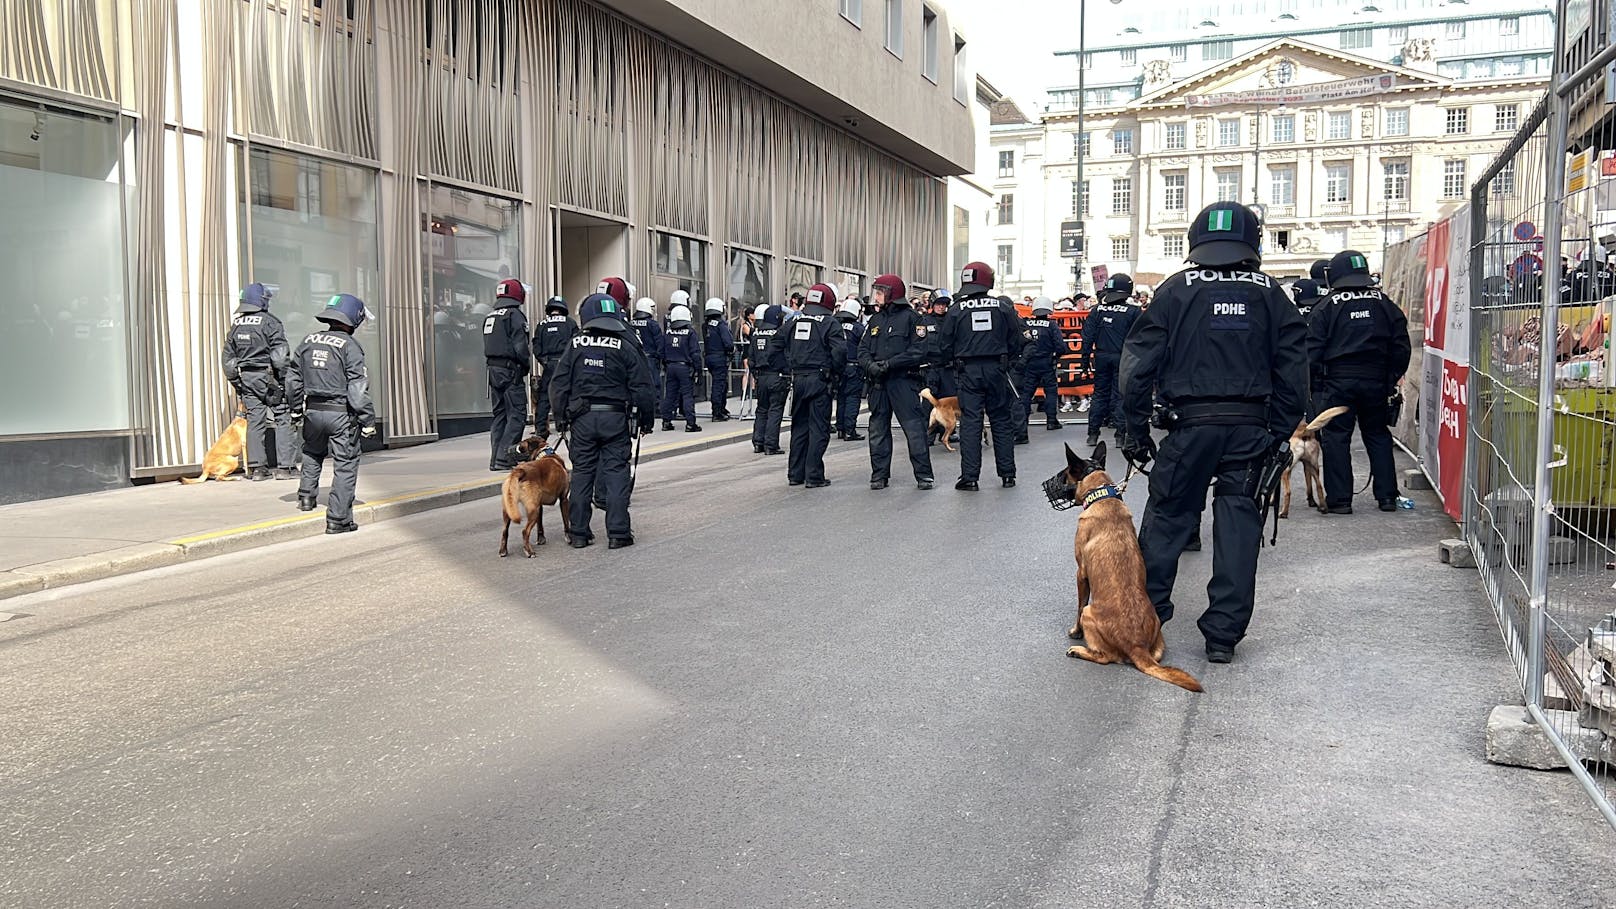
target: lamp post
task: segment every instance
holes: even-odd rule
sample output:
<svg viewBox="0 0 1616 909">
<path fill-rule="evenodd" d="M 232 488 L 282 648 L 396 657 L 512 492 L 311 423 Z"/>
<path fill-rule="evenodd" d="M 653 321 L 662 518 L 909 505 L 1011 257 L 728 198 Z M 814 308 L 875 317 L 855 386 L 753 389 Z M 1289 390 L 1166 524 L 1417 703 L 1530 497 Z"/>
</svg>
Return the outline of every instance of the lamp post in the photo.
<svg viewBox="0 0 1616 909">
<path fill-rule="evenodd" d="M 1076 175 L 1077 193 L 1075 219 L 1078 223 L 1082 246 L 1073 262 L 1074 276 L 1074 300 L 1082 291 L 1082 281 L 1083 263 L 1087 253 L 1088 239 L 1085 220 L 1084 168 L 1086 127 L 1085 120 L 1086 92 L 1086 0 L 1079 0 L 1078 19 L 1079 32 L 1078 53 L 1079 66 L 1078 83 L 1078 129 L 1076 145 Z"/>
</svg>

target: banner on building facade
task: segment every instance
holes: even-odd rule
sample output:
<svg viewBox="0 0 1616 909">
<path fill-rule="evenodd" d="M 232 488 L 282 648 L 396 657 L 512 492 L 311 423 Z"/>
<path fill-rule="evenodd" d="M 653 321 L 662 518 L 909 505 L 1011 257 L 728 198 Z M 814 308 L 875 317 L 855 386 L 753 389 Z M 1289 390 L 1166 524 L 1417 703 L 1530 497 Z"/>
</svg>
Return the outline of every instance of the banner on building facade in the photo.
<svg viewBox="0 0 1616 909">
<path fill-rule="evenodd" d="M 1270 106 L 1316 104 L 1377 94 L 1390 91 L 1397 86 L 1396 74 L 1382 74 L 1332 82 L 1225 93 L 1187 96 L 1186 103 L 1189 108 L 1203 108 L 1229 106 L 1272 105 Z"/>
</svg>

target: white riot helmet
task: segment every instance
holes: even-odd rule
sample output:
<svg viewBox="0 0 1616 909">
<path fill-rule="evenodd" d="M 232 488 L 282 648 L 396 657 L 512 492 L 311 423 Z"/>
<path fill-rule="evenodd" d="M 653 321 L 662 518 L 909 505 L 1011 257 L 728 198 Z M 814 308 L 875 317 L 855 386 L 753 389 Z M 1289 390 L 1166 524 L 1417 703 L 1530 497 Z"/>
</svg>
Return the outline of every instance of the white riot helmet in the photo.
<svg viewBox="0 0 1616 909">
<path fill-rule="evenodd" d="M 635 311 L 637 314 L 654 315 L 656 310 L 656 302 L 652 299 L 648 297 L 638 299 L 635 305 Z"/>
<path fill-rule="evenodd" d="M 689 293 L 681 289 L 673 292 L 670 297 L 670 306 L 675 307 L 688 306 L 690 299 Z"/>
<path fill-rule="evenodd" d="M 725 310 L 725 304 L 723 300 L 719 298 L 709 298 L 704 305 L 704 310 L 707 315 L 711 315 L 715 313 L 722 315 Z"/>
<path fill-rule="evenodd" d="M 845 316 L 850 320 L 859 320 L 861 313 L 861 302 L 855 297 L 849 298 L 840 304 L 837 311 L 839 317 Z"/>
<path fill-rule="evenodd" d="M 668 316 L 669 323 L 684 322 L 690 322 L 692 317 L 691 311 L 687 306 L 681 305 L 674 305 L 670 310 Z"/>
<path fill-rule="evenodd" d="M 628 297 L 632 298 L 638 293 L 635 285 L 624 280 L 624 283 Z"/>
<path fill-rule="evenodd" d="M 754 310 L 751 317 L 758 322 L 762 322 L 765 318 L 769 308 L 769 304 L 759 304 Z"/>
</svg>

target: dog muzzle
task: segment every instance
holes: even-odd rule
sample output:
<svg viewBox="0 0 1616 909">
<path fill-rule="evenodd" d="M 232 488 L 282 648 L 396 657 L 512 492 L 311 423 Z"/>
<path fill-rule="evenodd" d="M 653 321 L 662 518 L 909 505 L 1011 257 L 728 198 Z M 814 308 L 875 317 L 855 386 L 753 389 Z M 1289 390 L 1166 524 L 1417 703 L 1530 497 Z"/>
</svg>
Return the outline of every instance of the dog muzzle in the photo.
<svg viewBox="0 0 1616 909">
<path fill-rule="evenodd" d="M 1076 486 L 1068 481 L 1066 470 L 1051 477 L 1043 483 L 1043 489 L 1052 507 L 1058 511 L 1063 511 L 1077 506 L 1076 493 Z"/>
</svg>

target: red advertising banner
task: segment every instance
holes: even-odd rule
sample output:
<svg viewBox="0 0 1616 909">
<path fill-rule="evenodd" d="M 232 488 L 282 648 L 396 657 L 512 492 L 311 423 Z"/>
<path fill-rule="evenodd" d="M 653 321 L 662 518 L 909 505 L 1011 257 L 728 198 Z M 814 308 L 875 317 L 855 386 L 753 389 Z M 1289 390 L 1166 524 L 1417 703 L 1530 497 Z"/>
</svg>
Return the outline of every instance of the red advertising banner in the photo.
<svg viewBox="0 0 1616 909">
<path fill-rule="evenodd" d="M 1467 387 L 1469 367 L 1444 360 L 1441 383 L 1441 420 L 1438 433 L 1437 471 L 1441 495 L 1446 513 L 1456 521 L 1461 519 L 1463 505 L 1468 402 Z"/>
<path fill-rule="evenodd" d="M 1451 225 L 1449 220 L 1443 220 L 1430 228 L 1427 239 L 1427 278 L 1425 290 L 1425 347 L 1439 351 L 1445 350 L 1447 322 L 1449 254 Z"/>
</svg>

